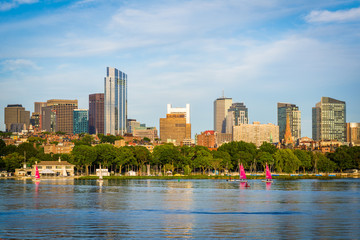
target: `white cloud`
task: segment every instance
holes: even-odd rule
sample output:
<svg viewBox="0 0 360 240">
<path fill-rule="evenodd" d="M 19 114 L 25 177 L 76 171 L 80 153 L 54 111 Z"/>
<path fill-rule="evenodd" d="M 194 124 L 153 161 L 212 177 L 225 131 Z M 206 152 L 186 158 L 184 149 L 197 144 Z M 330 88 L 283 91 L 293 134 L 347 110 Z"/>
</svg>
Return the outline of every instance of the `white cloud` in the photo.
<svg viewBox="0 0 360 240">
<path fill-rule="evenodd" d="M 360 20 L 360 8 L 354 8 L 346 10 L 330 11 L 325 10 L 321 11 L 313 11 L 304 18 L 308 22 L 324 22 L 322 23 L 331 22 L 344 22 Z"/>
<path fill-rule="evenodd" d="M 3 72 L 4 71 L 13 71 L 26 68 L 27 69 L 31 69 L 40 70 L 41 68 L 35 63 L 29 60 L 23 59 L 16 59 L 14 60 L 5 60 L 2 62 L 1 63 Z"/>
<path fill-rule="evenodd" d="M 31 4 L 36 3 L 39 1 L 37 0 L 13 0 L 11 1 L 7 1 L 0 3 L 0 11 L 7 11 L 17 7 L 23 4 Z"/>
</svg>

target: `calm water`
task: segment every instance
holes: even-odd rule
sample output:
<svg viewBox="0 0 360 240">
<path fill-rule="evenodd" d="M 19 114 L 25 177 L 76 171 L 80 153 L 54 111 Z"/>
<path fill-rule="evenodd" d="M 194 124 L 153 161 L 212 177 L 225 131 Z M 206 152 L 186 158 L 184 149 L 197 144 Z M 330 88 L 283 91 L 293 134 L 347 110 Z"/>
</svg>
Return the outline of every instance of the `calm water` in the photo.
<svg viewBox="0 0 360 240">
<path fill-rule="evenodd" d="M 282 181 L 278 180 L 271 185 L 267 185 L 259 180 L 248 181 L 252 187 L 246 188 L 238 182 L 227 182 L 223 180 L 145 180 L 105 180 L 102 186 L 95 180 L 43 180 L 38 184 L 31 181 L 11 180 L 2 179 L 0 183 L 0 238 L 24 239 L 55 238 L 103 238 L 107 239 L 130 238 L 237 238 L 286 239 L 360 239 L 360 179 L 347 179 L 323 181 L 315 180 Z"/>
</svg>

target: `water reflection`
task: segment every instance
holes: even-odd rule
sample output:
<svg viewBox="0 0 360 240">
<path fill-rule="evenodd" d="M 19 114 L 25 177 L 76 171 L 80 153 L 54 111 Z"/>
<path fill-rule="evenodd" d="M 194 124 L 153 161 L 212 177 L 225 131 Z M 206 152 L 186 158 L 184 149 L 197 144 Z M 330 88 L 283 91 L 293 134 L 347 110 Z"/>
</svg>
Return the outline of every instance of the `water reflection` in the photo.
<svg viewBox="0 0 360 240">
<path fill-rule="evenodd" d="M 102 183 L 92 180 L 68 180 L 63 181 L 45 180 L 37 184 L 31 181 L 0 180 L 0 237 L 19 239 L 30 238 L 52 238 L 56 237 L 69 238 L 161 238 L 165 237 L 180 238 L 266 238 L 278 239 L 297 238 L 307 239 L 322 238 L 345 238 L 356 239 L 360 233 L 358 226 L 360 203 L 359 197 L 360 179 L 346 179 L 325 181 L 313 180 L 286 181 L 280 180 L 265 185 L 259 180 L 249 180 L 250 188 L 246 188 L 244 183 L 215 180 L 183 180 L 179 181 L 167 180 L 107 180 Z"/>
</svg>

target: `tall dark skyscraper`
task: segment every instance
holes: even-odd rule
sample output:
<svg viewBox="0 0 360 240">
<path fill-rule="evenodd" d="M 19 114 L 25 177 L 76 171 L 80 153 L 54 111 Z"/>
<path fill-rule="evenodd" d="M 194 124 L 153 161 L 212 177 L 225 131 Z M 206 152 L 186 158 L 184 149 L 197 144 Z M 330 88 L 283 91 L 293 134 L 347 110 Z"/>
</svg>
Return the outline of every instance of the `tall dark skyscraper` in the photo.
<svg viewBox="0 0 360 240">
<path fill-rule="evenodd" d="M 104 134 L 118 135 L 122 135 L 127 132 L 127 74 L 124 73 L 115 68 L 107 67 L 107 74 L 104 80 Z"/>
<path fill-rule="evenodd" d="M 277 103 L 278 119 L 279 132 L 279 136 L 280 142 L 283 138 L 284 139 L 287 121 L 287 116 L 289 121 L 291 133 L 294 142 L 295 141 L 300 138 L 301 138 L 301 112 L 299 109 L 299 107 L 294 104 L 286 103 Z"/>
<path fill-rule="evenodd" d="M 335 140 L 343 142 L 347 141 L 346 140 L 346 105 L 344 101 L 337 100 L 329 97 L 322 97 L 320 102 L 317 103 L 315 107 L 312 108 L 312 130 L 313 140 L 319 141 L 322 140 Z"/>
<path fill-rule="evenodd" d="M 89 133 L 92 134 L 104 134 L 104 93 L 97 93 L 95 94 L 90 94 L 89 97 Z"/>
<path fill-rule="evenodd" d="M 227 112 L 226 121 L 226 133 L 233 133 L 233 128 L 234 126 L 238 126 L 241 124 L 248 124 L 248 110 L 244 103 L 233 103 L 230 107 Z"/>
</svg>

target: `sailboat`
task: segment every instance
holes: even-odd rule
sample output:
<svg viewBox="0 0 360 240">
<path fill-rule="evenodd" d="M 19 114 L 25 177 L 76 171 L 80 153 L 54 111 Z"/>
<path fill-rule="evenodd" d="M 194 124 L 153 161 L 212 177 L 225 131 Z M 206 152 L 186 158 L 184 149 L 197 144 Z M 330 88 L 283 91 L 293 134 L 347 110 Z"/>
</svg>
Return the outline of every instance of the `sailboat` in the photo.
<svg viewBox="0 0 360 240">
<path fill-rule="evenodd" d="M 246 176 L 244 168 L 242 164 L 239 164 L 240 178 L 240 182 L 247 182 Z"/>
<path fill-rule="evenodd" d="M 98 181 L 101 182 L 103 181 L 102 171 L 101 167 L 101 163 L 100 166 L 99 173 L 99 177 Z"/>
<path fill-rule="evenodd" d="M 272 178 L 271 173 L 267 164 L 266 162 L 266 180 L 261 180 L 264 182 L 268 183 L 272 183 L 273 182 Z"/>
<path fill-rule="evenodd" d="M 40 176 L 39 171 L 37 165 L 35 167 L 35 181 L 38 182 L 40 181 Z"/>
</svg>

